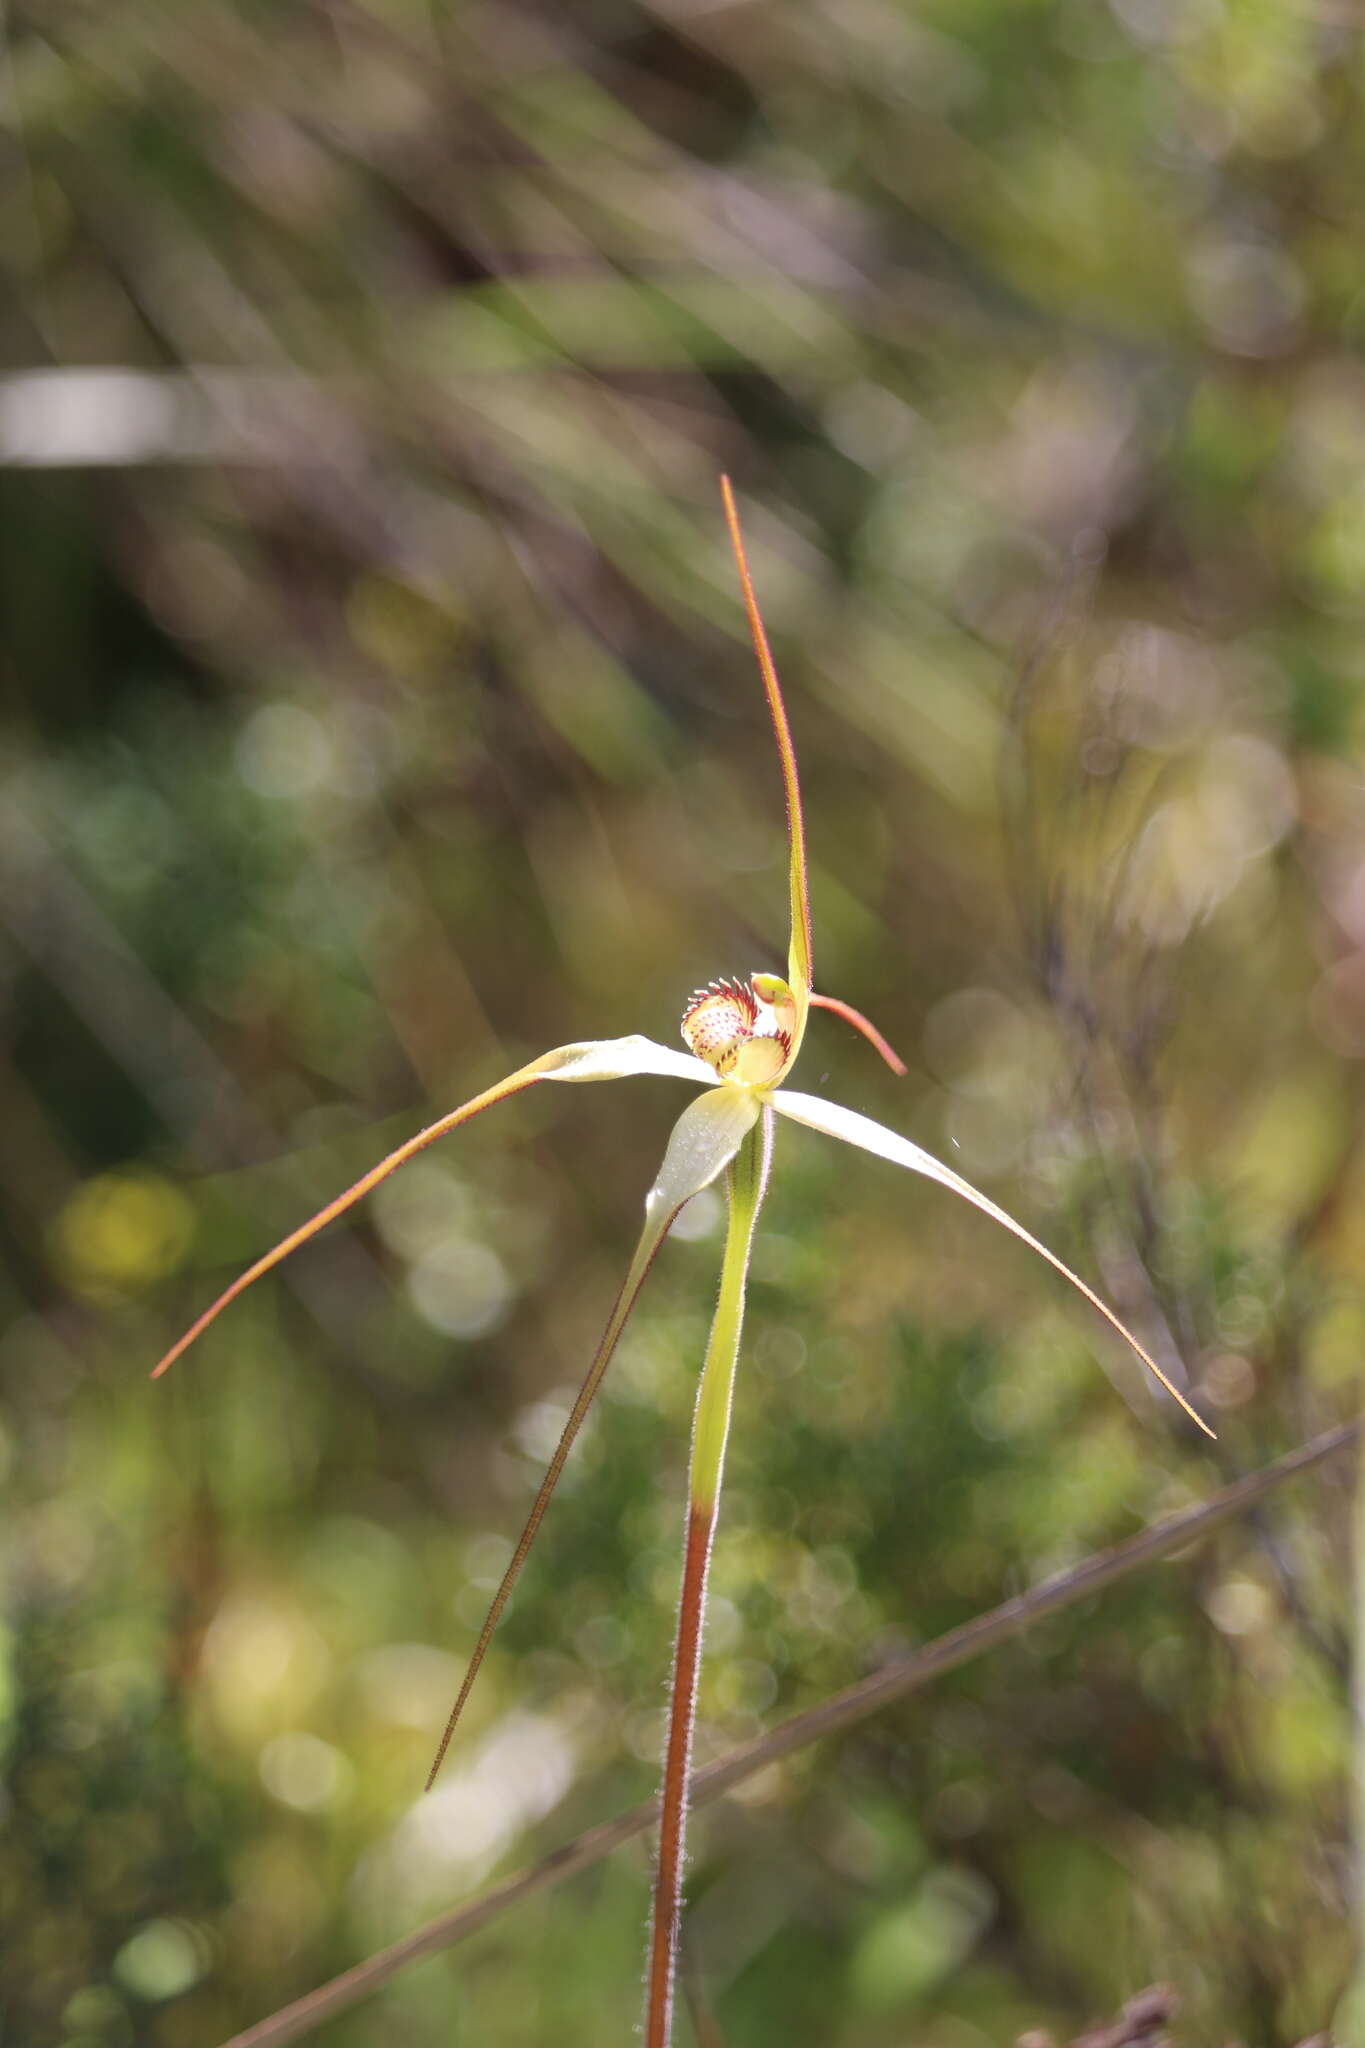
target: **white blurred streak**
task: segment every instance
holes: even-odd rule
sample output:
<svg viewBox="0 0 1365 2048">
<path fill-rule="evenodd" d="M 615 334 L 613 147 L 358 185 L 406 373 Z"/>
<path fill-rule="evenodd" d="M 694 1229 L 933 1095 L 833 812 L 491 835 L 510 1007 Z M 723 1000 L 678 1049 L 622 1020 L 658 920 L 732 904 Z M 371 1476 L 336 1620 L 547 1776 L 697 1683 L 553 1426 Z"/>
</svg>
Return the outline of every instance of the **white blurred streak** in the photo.
<svg viewBox="0 0 1365 2048">
<path fill-rule="evenodd" d="M 1234 889 L 1251 863 L 1272 850 L 1289 832 L 1298 811 L 1293 771 L 1278 749 L 1258 735 L 1228 733 L 1191 759 L 1183 782 L 1174 795 L 1151 813 L 1133 850 L 1121 906 L 1123 920 L 1141 928 L 1155 945 L 1177 945 L 1197 923 L 1210 916 Z"/>
<path fill-rule="evenodd" d="M 514 1710 L 492 1728 L 472 1757 L 409 1810 L 386 1842 L 364 1859 L 356 1875 L 360 1892 L 391 1907 L 396 1899 L 407 1906 L 446 1889 L 453 1877 L 475 1885 L 519 1835 L 549 1813 L 566 1794 L 574 1778 L 575 1745 L 562 1722 Z"/>
<path fill-rule="evenodd" d="M 45 468 L 134 465 L 151 462 L 240 461 L 278 463 L 333 444 L 337 436 L 338 418 L 313 383 L 302 377 L 272 372 L 208 369 L 185 373 L 156 373 L 109 366 L 27 370 L 0 377 L 0 465 Z"/>
</svg>

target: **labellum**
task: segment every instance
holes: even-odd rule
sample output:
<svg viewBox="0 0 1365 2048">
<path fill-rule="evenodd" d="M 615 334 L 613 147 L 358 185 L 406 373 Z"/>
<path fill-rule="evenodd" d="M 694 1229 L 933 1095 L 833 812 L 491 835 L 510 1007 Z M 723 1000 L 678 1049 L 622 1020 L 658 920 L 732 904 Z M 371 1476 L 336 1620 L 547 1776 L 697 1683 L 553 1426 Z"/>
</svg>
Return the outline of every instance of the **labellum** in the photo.
<svg viewBox="0 0 1365 2048">
<path fill-rule="evenodd" d="M 695 992 L 682 1019 L 681 1035 L 691 1051 L 709 1064 L 720 1077 L 746 1086 L 765 1087 L 777 1081 L 790 1062 L 796 1006 L 788 985 L 773 975 L 755 975 L 743 983 L 722 978 Z"/>
</svg>

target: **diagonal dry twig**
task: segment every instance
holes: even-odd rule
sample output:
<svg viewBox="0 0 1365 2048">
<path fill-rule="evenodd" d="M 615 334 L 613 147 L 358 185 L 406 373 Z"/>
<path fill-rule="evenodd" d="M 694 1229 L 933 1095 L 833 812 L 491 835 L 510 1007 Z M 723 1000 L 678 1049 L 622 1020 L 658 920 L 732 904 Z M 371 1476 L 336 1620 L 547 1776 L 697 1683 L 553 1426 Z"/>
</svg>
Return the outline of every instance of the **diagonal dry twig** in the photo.
<svg viewBox="0 0 1365 2048">
<path fill-rule="evenodd" d="M 1356 1442 L 1365 1426 L 1364 1417 L 1330 1430 L 1223 1489 L 1206 1502 L 1156 1523 L 1133 1538 L 1093 1555 L 969 1622 L 735 1750 L 695 1774 L 692 1785 L 693 1807 L 713 1802 L 747 1777 L 808 1744 L 842 1731 L 999 1644 L 1044 1617 L 1084 1600 L 1136 1569 L 1198 1541 L 1222 1522 L 1252 1507 L 1282 1483 L 1309 1470 Z M 222 2048 L 272 2048 L 305 2034 L 369 1994 L 408 1965 L 468 1938 L 521 1900 L 552 1887 L 611 1854 L 656 1823 L 659 1807 L 653 1800 L 596 1827 L 476 1899 L 445 1914 L 235 2036 Z"/>
</svg>

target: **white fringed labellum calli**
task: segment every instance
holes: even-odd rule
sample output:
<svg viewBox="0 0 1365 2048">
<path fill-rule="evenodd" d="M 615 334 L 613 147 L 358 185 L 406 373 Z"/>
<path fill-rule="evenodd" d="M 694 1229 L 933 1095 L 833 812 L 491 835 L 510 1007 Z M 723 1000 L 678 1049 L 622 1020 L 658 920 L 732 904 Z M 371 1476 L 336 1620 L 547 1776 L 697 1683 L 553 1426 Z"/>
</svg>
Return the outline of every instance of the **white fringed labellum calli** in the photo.
<svg viewBox="0 0 1365 2048">
<path fill-rule="evenodd" d="M 419 1152 L 494 1104 L 540 1081 L 595 1082 L 645 1075 L 684 1080 L 701 1089 L 674 1125 L 656 1181 L 646 1197 L 643 1230 L 616 1302 L 473 1650 L 429 1777 L 432 1783 L 571 1449 L 659 1247 L 686 1201 L 725 1174 L 729 1215 L 717 1303 L 703 1364 L 695 1412 L 679 1620 L 665 1764 L 645 2019 L 645 2048 L 669 2048 L 688 1778 L 710 1551 L 716 1522 L 753 1237 L 770 1165 L 775 1114 L 937 1181 L 1002 1225 L 1047 1261 L 1104 1317 L 1205 1435 L 1213 1434 L 1139 1342 L 1080 1277 L 998 1205 L 920 1147 L 864 1115 L 782 1085 L 799 1055 L 811 1008 L 830 1010 L 860 1031 L 899 1074 L 905 1069 L 875 1027 L 848 1003 L 814 993 L 805 839 L 796 759 L 779 684 L 756 601 L 729 480 L 722 477 L 722 497 L 782 770 L 788 821 L 791 927 L 786 980 L 767 972 L 713 982 L 693 995 L 681 1021 L 686 1054 L 639 1035 L 567 1045 L 546 1053 L 419 1132 L 261 1258 L 227 1288 L 163 1357 L 152 1376 L 161 1375 L 234 1298 Z"/>
</svg>

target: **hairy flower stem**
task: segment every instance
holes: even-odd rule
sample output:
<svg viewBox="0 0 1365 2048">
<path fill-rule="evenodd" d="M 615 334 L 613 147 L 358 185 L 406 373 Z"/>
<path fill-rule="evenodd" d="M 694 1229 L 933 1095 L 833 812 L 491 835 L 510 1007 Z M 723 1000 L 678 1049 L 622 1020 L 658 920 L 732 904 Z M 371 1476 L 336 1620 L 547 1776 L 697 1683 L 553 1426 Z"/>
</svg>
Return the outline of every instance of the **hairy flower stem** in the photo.
<svg viewBox="0 0 1365 2048">
<path fill-rule="evenodd" d="M 728 1226 L 719 1293 L 698 1392 L 694 1424 L 685 1551 L 661 1807 L 659 1854 L 654 1903 L 645 2027 L 646 2048 L 667 2048 L 670 2041 L 694 1715 L 703 1637 L 708 1568 L 717 1515 L 755 1224 L 766 1187 L 772 1147 L 772 1111 L 765 1106 L 761 1121 L 745 1139 L 728 1174 Z"/>
</svg>

